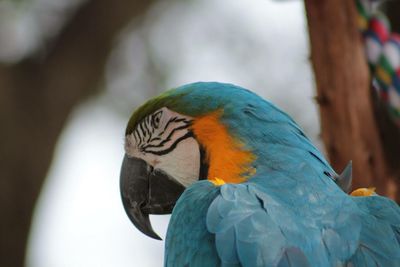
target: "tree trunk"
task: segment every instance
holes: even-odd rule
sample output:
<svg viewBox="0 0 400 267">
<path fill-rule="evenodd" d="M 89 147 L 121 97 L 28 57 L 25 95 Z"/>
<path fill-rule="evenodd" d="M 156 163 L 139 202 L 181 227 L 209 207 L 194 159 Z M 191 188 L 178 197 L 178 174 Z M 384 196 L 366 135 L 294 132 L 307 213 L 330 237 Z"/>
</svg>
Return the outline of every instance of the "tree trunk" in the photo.
<svg viewBox="0 0 400 267">
<path fill-rule="evenodd" d="M 0 247 L 0 266 L 22 267 L 24 263 L 26 247 L 33 209 L 51 161 L 56 142 L 67 119 L 74 106 L 96 91 L 103 76 L 104 66 L 108 55 L 113 45 L 114 38 L 121 28 L 136 16 L 142 15 L 153 1 L 119 1 L 97 0 L 90 1 L 83 5 L 62 31 L 52 44 L 51 49 L 44 58 L 39 61 L 31 59 L 26 60 L 15 65 L 0 65 L 0 119 L 1 125 L 0 138 L 1 142 L 0 151 L 0 169 L 2 173 L 0 181 L 0 206 L 1 210 L 0 231 L 1 240 Z"/>
<path fill-rule="evenodd" d="M 388 155 L 384 149 L 381 133 L 378 126 L 368 68 L 363 48 L 362 38 L 357 26 L 356 19 L 357 14 L 354 0 L 305 0 L 311 47 L 311 56 L 317 88 L 317 100 L 320 108 L 322 135 L 330 161 L 336 170 L 341 171 L 349 161 L 353 160 L 353 188 L 375 186 L 378 193 L 399 200 L 397 170 L 390 166 Z"/>
</svg>

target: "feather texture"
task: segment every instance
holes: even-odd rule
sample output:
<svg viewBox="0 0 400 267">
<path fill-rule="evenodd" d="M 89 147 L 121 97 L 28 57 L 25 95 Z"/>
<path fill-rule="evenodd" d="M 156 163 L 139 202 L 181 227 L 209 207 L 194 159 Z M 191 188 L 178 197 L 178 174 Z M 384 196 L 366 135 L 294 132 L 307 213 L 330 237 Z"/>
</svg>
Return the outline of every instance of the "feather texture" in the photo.
<svg viewBox="0 0 400 267">
<path fill-rule="evenodd" d="M 291 206 L 281 202 L 276 197 L 267 193 L 253 182 L 235 185 L 229 184 L 221 186 L 221 192 L 211 204 L 207 214 L 207 229 L 215 235 L 216 248 L 222 264 L 239 264 L 245 266 L 336 266 L 345 262 L 356 250 L 360 231 L 360 221 L 357 214 L 353 214 L 348 211 L 331 210 L 323 213 L 315 212 L 307 212 L 307 217 L 303 217 L 300 211 Z M 351 227 L 351 231 L 346 231 L 347 227 Z M 347 206 L 352 205 L 350 200 Z"/>
<path fill-rule="evenodd" d="M 353 197 L 346 194 L 333 180 L 338 176 L 319 151 L 311 143 L 297 124 L 286 114 L 273 105 L 247 90 L 230 84 L 212 83 L 194 83 L 172 90 L 151 101 L 134 114 L 127 128 L 128 132 L 148 112 L 162 107 L 166 107 L 178 113 L 195 118 L 220 111 L 219 121 L 233 138 L 244 145 L 240 147 L 255 156 L 249 164 L 255 171 L 244 182 L 217 186 L 208 181 L 199 181 L 188 187 L 177 202 L 172 214 L 166 240 L 165 266 L 271 266 L 289 267 L 302 266 L 400 266 L 400 212 L 397 204 L 381 196 L 362 197 Z M 223 165 L 224 160 L 231 160 L 220 153 L 218 160 Z"/>
<path fill-rule="evenodd" d="M 209 206 L 220 190 L 207 181 L 199 181 L 185 191 L 178 201 L 173 211 L 167 232 L 166 241 L 165 266 L 171 267 L 192 266 L 219 266 L 220 262 L 215 249 L 215 237 L 207 231 L 206 224 L 206 214 Z"/>
</svg>

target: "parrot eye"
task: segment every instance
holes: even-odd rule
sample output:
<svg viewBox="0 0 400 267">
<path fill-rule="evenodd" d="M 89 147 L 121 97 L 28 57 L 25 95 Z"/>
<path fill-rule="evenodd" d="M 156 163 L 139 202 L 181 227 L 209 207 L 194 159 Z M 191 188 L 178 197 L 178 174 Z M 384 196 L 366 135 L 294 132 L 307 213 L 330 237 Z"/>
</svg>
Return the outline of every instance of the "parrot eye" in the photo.
<svg viewBox="0 0 400 267">
<path fill-rule="evenodd" d="M 159 111 L 152 115 L 151 120 L 152 122 L 152 126 L 155 128 L 153 129 L 158 129 L 160 124 L 161 119 L 163 112 L 161 109 L 160 111 Z"/>
</svg>

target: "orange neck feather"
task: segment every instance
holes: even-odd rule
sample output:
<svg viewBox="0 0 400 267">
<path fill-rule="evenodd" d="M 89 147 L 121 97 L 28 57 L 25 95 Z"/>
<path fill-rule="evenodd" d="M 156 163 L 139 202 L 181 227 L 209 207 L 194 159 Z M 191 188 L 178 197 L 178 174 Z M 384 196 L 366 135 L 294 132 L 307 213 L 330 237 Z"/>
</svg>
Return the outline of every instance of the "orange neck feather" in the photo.
<svg viewBox="0 0 400 267">
<path fill-rule="evenodd" d="M 192 129 L 199 143 L 205 148 L 207 161 L 208 160 L 209 165 L 208 174 L 208 180 L 213 180 L 216 178 L 221 179 L 226 183 L 240 183 L 246 180 L 251 175 L 256 171 L 250 165 L 256 157 L 249 151 L 244 150 L 244 145 L 230 136 L 226 127 L 218 120 L 222 112 L 218 111 L 195 119 L 192 126 Z"/>
</svg>

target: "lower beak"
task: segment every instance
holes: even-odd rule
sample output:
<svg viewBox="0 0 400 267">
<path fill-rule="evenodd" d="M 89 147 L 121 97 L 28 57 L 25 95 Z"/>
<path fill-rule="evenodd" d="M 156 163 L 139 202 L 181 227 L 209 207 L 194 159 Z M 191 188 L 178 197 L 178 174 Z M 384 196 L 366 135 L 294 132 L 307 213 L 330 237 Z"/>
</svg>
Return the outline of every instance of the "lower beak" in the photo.
<svg viewBox="0 0 400 267">
<path fill-rule="evenodd" d="M 129 218 L 138 229 L 146 235 L 155 239 L 162 240 L 154 231 L 149 220 L 149 214 L 170 214 L 177 200 L 185 189 L 185 187 L 176 181 L 166 173 L 153 167 L 143 160 L 135 157 L 129 157 L 125 155 L 122 165 L 120 179 L 120 188 L 123 205 Z"/>
</svg>

